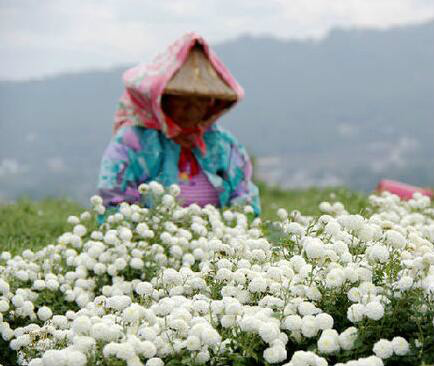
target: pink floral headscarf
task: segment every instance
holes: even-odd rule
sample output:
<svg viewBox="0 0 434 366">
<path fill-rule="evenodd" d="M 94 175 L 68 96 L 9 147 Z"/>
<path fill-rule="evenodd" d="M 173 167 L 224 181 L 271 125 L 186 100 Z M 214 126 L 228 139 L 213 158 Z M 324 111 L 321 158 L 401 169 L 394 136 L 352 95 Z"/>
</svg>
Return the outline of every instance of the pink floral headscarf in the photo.
<svg viewBox="0 0 434 366">
<path fill-rule="evenodd" d="M 182 132 L 179 126 L 167 119 L 161 108 L 161 98 L 166 85 L 173 75 L 185 62 L 189 52 L 196 42 L 203 46 L 204 51 L 217 72 L 222 78 L 234 91 L 237 95 L 238 100 L 245 96 L 242 88 L 200 35 L 196 33 L 188 33 L 176 41 L 163 53 L 157 56 L 151 64 L 139 65 L 129 69 L 123 75 L 123 80 L 126 88 L 120 100 L 115 116 L 115 122 L 113 128 L 113 132 L 126 125 L 137 125 L 149 128 L 160 130 L 169 138 L 175 137 Z M 203 143 L 202 136 L 204 132 L 226 109 L 212 116 L 196 137 L 198 141 L 197 146 L 201 147 Z"/>
</svg>

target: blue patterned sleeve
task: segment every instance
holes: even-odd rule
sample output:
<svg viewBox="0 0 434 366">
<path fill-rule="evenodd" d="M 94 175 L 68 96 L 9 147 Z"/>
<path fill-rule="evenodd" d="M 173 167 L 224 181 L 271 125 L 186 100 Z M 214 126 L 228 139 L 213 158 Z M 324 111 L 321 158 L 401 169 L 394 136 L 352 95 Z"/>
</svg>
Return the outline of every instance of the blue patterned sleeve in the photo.
<svg viewBox="0 0 434 366">
<path fill-rule="evenodd" d="M 234 183 L 236 184 L 230 199 L 230 205 L 243 205 L 247 204 L 251 205 L 256 215 L 260 216 L 261 208 L 258 188 L 252 181 L 252 163 L 244 147 L 236 141 L 231 147 L 229 169 L 233 171 L 233 176 L 237 177 Z"/>
<path fill-rule="evenodd" d="M 133 127 L 123 127 L 112 138 L 104 153 L 102 158 L 98 182 L 98 193 L 103 199 L 104 205 L 108 208 L 117 206 L 119 203 L 124 202 L 134 203 L 140 200 L 140 195 L 138 192 L 138 185 L 146 179 L 145 166 L 141 166 L 136 156 L 141 149 L 140 143 L 137 135 Z"/>
</svg>

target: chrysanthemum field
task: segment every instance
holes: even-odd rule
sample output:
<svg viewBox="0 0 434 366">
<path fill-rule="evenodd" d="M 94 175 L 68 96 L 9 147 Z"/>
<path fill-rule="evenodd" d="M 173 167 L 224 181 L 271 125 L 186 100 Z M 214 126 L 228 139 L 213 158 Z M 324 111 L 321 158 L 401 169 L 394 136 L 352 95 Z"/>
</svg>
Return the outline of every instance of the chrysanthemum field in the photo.
<svg viewBox="0 0 434 366">
<path fill-rule="evenodd" d="M 349 214 L 341 202 L 319 204 L 322 215 L 304 216 L 297 211 L 278 210 L 278 219 L 273 221 L 255 218 L 250 207 L 219 210 L 211 206 L 182 208 L 175 201 L 180 188 L 173 186 L 166 190 L 156 182 L 139 187 L 143 194 L 152 197 L 153 209 L 125 204 L 100 227 L 95 225 L 95 216 L 104 211 L 100 197 L 91 197 L 93 209 L 68 218 L 70 230 L 39 251 L 27 249 L 15 256 L 3 251 L 0 257 L 0 358 L 6 366 L 11 354 L 18 353 L 18 364 L 34 366 L 100 366 L 263 365 L 305 366 L 340 365 L 356 366 L 385 365 L 428 365 L 434 363 L 434 212 L 429 198 L 416 194 L 411 201 L 403 202 L 391 194 L 372 195 L 362 215 Z"/>
</svg>

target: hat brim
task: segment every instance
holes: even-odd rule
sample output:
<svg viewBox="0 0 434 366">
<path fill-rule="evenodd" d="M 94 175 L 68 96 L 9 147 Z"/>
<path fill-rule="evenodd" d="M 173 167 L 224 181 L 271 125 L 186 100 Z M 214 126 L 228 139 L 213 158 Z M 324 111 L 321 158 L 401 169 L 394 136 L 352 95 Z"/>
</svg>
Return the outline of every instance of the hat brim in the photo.
<svg viewBox="0 0 434 366">
<path fill-rule="evenodd" d="M 236 101 L 238 98 L 234 90 L 220 77 L 207 57 L 201 45 L 197 44 L 190 49 L 190 51 L 185 62 L 177 71 L 169 81 L 164 90 L 164 94 L 177 95 L 207 96 L 219 99 L 231 101 Z"/>
</svg>

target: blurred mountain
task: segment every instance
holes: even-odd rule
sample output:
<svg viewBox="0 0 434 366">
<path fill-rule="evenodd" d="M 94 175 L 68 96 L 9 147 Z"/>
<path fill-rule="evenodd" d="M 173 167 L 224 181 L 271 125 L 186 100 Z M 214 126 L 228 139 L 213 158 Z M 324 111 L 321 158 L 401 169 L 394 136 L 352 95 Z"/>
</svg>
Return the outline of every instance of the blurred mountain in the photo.
<svg viewBox="0 0 434 366">
<path fill-rule="evenodd" d="M 271 38 L 256 38 L 245 36 L 216 46 L 215 50 L 245 89 L 246 97 L 235 109 L 222 118 L 222 124 L 233 132 L 257 159 L 257 176 L 271 183 L 290 187 L 299 186 L 344 184 L 355 190 L 370 191 L 380 177 L 399 179 L 418 185 L 434 185 L 434 155 L 433 132 L 434 110 L 434 22 L 424 24 L 381 30 L 334 30 L 323 40 L 284 41 Z M 0 82 L 0 200 L 9 200 L 24 195 L 36 198 L 46 196 L 68 196 L 83 202 L 94 193 L 101 155 L 110 138 L 115 105 L 122 91 L 121 75 L 126 66 L 108 71 L 92 71 L 75 74 L 65 74 L 38 81 Z"/>
</svg>

